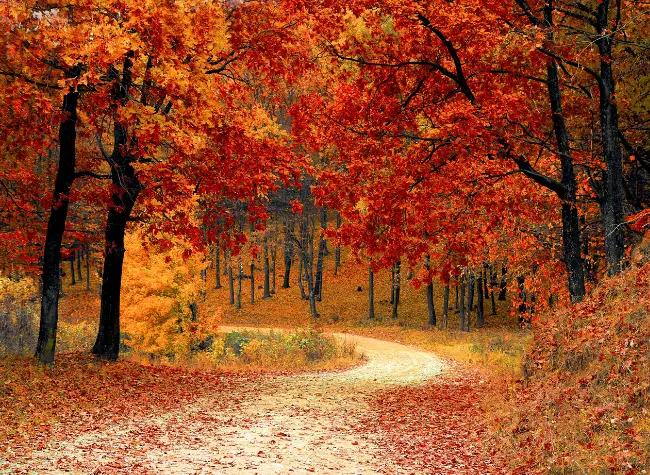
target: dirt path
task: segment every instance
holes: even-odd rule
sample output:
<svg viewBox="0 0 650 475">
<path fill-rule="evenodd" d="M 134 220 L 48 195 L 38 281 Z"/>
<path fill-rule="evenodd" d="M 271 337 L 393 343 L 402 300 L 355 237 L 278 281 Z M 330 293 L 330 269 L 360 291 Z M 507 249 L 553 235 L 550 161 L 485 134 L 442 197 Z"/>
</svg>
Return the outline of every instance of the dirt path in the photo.
<svg viewBox="0 0 650 475">
<path fill-rule="evenodd" d="M 80 435 L 72 439 L 55 441 L 36 454 L 30 466 L 36 473 L 180 473 L 184 474 L 201 473 L 237 474 L 332 473 L 353 474 L 406 473 L 384 456 L 375 435 L 366 433 L 360 422 L 367 416 L 369 399 L 379 390 L 420 383 L 440 373 L 445 365 L 433 354 L 394 343 L 344 334 L 335 334 L 339 338 L 351 340 L 369 357 L 367 364 L 345 371 L 333 373 L 264 378 L 251 387 L 254 391 L 235 397 L 217 409 L 213 400 L 206 397 L 178 411 L 116 425 L 105 431 Z"/>
</svg>

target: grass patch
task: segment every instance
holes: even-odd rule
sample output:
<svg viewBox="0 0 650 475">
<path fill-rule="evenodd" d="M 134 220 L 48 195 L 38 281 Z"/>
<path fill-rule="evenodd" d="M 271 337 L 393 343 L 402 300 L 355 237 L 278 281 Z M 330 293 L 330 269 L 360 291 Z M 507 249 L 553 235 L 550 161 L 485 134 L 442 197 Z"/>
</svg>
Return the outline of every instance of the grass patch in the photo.
<svg viewBox="0 0 650 475">
<path fill-rule="evenodd" d="M 161 363 L 194 368 L 216 368 L 228 370 L 282 371 L 294 372 L 343 369 L 360 363 L 365 360 L 365 356 L 357 351 L 354 343 L 342 342 L 317 330 L 297 330 L 289 332 L 245 329 L 210 336 L 188 354 L 177 355 L 173 358 L 162 357 L 158 359 Z M 135 352 L 126 352 L 125 357 L 136 360 L 144 356 Z"/>
<path fill-rule="evenodd" d="M 529 331 L 509 328 L 488 328 L 466 332 L 452 330 L 422 329 L 392 326 L 394 327 L 358 327 L 350 330 L 357 334 L 396 342 L 434 352 L 443 357 L 471 365 L 499 377 L 519 377 L 522 371 L 522 364 L 526 350 L 530 343 L 532 336 Z"/>
</svg>

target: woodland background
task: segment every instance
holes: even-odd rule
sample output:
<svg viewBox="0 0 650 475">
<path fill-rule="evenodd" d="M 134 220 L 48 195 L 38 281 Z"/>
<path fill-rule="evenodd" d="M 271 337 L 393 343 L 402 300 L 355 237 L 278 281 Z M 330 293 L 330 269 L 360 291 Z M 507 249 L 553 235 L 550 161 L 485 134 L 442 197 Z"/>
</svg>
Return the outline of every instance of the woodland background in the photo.
<svg viewBox="0 0 650 475">
<path fill-rule="evenodd" d="M 147 365 L 180 368 L 232 367 L 326 369 L 358 363 L 353 349 L 339 347 L 318 330 L 336 328 L 410 343 L 459 361 L 491 383 L 479 398 L 490 423 L 483 440 L 504 453 L 509 471 L 566 473 L 637 472 L 648 466 L 649 284 L 647 229 L 650 219 L 650 3 L 643 1 L 356 0 L 348 2 L 295 0 L 190 2 L 182 0 L 29 2 L 9 0 L 0 4 L 0 155 L 0 374 L 3 418 L 8 437 L 26 437 L 41 417 L 27 414 L 20 393 L 45 395 L 58 377 L 25 356 L 35 352 L 38 362 L 63 365 L 73 381 L 83 374 L 88 352 L 110 362 L 127 355 L 109 371 L 138 373 Z M 218 332 L 221 323 L 308 329 L 274 339 Z M 58 417 L 41 402 L 37 411 L 45 422 Z M 427 416 L 407 407 L 417 420 Z M 28 419 L 31 430 L 17 430 Z"/>
</svg>

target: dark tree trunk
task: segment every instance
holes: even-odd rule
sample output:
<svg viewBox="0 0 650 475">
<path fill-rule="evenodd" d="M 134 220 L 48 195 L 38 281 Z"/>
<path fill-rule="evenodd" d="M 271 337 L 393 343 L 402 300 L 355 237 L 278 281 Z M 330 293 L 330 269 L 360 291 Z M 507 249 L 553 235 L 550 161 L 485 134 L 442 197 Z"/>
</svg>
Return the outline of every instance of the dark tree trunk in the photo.
<svg viewBox="0 0 650 475">
<path fill-rule="evenodd" d="M 271 297 L 270 280 L 270 275 L 271 271 L 270 267 L 269 254 L 268 242 L 265 238 L 264 247 L 264 271 L 263 294 L 263 299 L 267 299 Z"/>
<path fill-rule="evenodd" d="M 525 277 L 521 276 L 517 278 L 519 291 L 518 297 L 519 303 L 518 307 L 519 317 L 519 324 L 522 325 L 526 320 L 527 313 L 528 309 L 527 302 L 527 295 L 525 287 Z"/>
<path fill-rule="evenodd" d="M 243 273 L 244 275 L 243 268 L 243 263 L 240 262 L 238 266 L 238 270 L 237 283 L 238 283 L 237 290 L 236 303 L 235 303 L 237 311 L 238 310 L 242 308 L 242 298 L 241 300 L 242 293 L 242 289 Z"/>
<path fill-rule="evenodd" d="M 221 254 L 218 240 L 215 250 L 215 289 L 222 289 L 221 278 Z"/>
<path fill-rule="evenodd" d="M 58 304 L 61 287 L 60 265 L 61 261 L 61 248 L 68 212 L 70 191 L 74 180 L 76 157 L 75 149 L 78 93 L 71 91 L 64 96 L 62 109 L 66 116 L 59 128 L 59 160 L 44 247 L 42 278 L 41 308 L 38 340 L 35 355 L 41 362 L 51 364 L 54 360 L 58 319 Z"/>
<path fill-rule="evenodd" d="M 392 305 L 394 304 L 395 296 L 395 266 L 394 264 L 391 268 L 391 283 L 390 290 L 391 290 L 389 303 Z"/>
<path fill-rule="evenodd" d="M 133 158 L 127 151 L 128 143 L 126 127 L 115 121 L 113 151 L 109 160 L 111 168 L 111 178 L 113 186 L 112 203 L 109 210 L 105 232 L 105 255 L 98 335 L 92 350 L 93 354 L 109 360 L 116 360 L 119 354 L 120 334 L 120 300 L 123 266 L 125 250 L 124 243 L 126 227 L 137 198 L 143 188 L 132 165 Z M 124 105 L 128 99 L 128 89 L 131 83 L 132 53 L 125 58 L 121 84 L 115 84 L 113 92 L 113 100 Z"/>
<path fill-rule="evenodd" d="M 309 217 L 306 213 L 304 219 L 300 225 L 301 243 L 300 249 L 302 264 L 305 280 L 310 309 L 310 314 L 312 318 L 317 319 L 321 316 L 317 313 L 316 298 L 314 288 L 313 263 L 314 258 L 313 239 L 313 235 L 310 231 Z M 303 287 L 300 291 L 304 291 Z"/>
<path fill-rule="evenodd" d="M 455 287 L 455 303 L 454 308 L 457 312 L 459 309 L 459 302 L 460 298 L 459 297 L 460 283 L 459 281 Z"/>
<path fill-rule="evenodd" d="M 271 250 L 271 258 L 272 262 L 271 271 L 271 292 L 270 290 L 271 295 L 276 294 L 276 274 L 277 252 L 277 248 L 275 242 Z"/>
<path fill-rule="evenodd" d="M 490 294 L 492 313 L 493 316 L 497 314 L 496 306 L 496 302 L 494 289 L 497 284 L 497 276 L 496 269 L 491 265 L 490 272 Z"/>
<path fill-rule="evenodd" d="M 321 233 L 319 241 L 319 245 L 317 259 L 316 272 L 314 286 L 314 291 L 315 297 L 318 301 L 322 301 L 323 274 L 324 262 L 324 258 L 327 250 L 327 246 L 324 232 L 325 232 L 327 225 L 327 212 L 325 208 L 321 208 Z"/>
<path fill-rule="evenodd" d="M 577 186 L 570 146 L 569 138 L 563 113 L 557 61 L 552 61 L 547 68 L 547 86 L 552 114 L 554 129 L 561 165 L 562 176 L 561 181 L 565 191 L 563 195 L 558 196 L 562 201 L 563 247 L 565 264 L 568 272 L 568 286 L 572 302 L 579 302 L 585 297 L 584 264 L 580 250 L 580 230 L 576 200 Z M 544 13 L 545 21 L 545 26 L 549 28 L 548 38 L 552 42 L 554 41 L 553 30 L 552 6 L 548 3 Z"/>
<path fill-rule="evenodd" d="M 465 301 L 466 287 L 465 280 L 464 276 L 461 276 L 459 286 L 460 290 L 459 301 L 460 308 L 459 321 L 459 329 L 464 332 L 465 328 Z"/>
<path fill-rule="evenodd" d="M 369 308 L 368 313 L 368 319 L 374 319 L 375 317 L 374 292 L 374 273 L 371 265 L 369 265 L 368 276 L 368 304 Z"/>
<path fill-rule="evenodd" d="M 73 251 L 70 258 L 70 265 L 71 281 L 71 285 L 76 285 L 75 266 L 75 255 L 74 251 Z"/>
<path fill-rule="evenodd" d="M 298 279 L 297 283 L 301 294 L 301 299 L 304 300 L 308 300 L 308 296 L 305 291 L 305 289 L 303 283 L 304 274 L 303 269 L 303 260 L 302 255 L 299 260 Z"/>
<path fill-rule="evenodd" d="M 250 297 L 251 301 L 251 304 L 255 304 L 255 266 L 254 261 L 251 261 L 250 268 L 250 281 L 251 293 Z"/>
<path fill-rule="evenodd" d="M 478 294 L 477 299 L 478 297 L 477 308 L 477 325 L 480 326 L 484 325 L 484 301 L 485 289 L 484 284 L 485 280 L 483 275 L 480 274 L 477 285 Z"/>
<path fill-rule="evenodd" d="M 235 298 L 234 281 L 234 277 L 233 273 L 232 264 L 230 263 L 227 267 L 228 274 L 229 288 L 229 303 L 232 305 L 236 304 L 235 303 Z"/>
<path fill-rule="evenodd" d="M 124 241 L 126 225 L 136 197 L 125 191 L 120 199 L 120 192 L 113 193 L 113 205 L 109 211 L 105 233 L 105 256 L 103 274 L 99 329 L 96 341 L 92 350 L 93 354 L 109 360 L 116 360 L 119 354 L 120 332 L 120 296 L 124 256 L 125 252 Z M 134 173 L 130 178 L 118 176 L 114 170 L 115 179 L 118 183 L 132 178 L 137 180 Z"/>
<path fill-rule="evenodd" d="M 427 294 L 428 320 L 428 325 L 436 326 L 437 322 L 437 318 L 435 310 L 434 295 L 434 286 L 432 278 L 430 274 L 430 258 L 427 254 L 425 261 L 425 267 L 431 279 L 427 286 L 426 292 Z"/>
<path fill-rule="evenodd" d="M 394 320 L 398 318 L 398 310 L 400 297 L 401 279 L 401 263 L 399 259 L 395 265 L 394 278 L 394 292 L 392 312 L 391 316 Z"/>
<path fill-rule="evenodd" d="M 126 135 L 121 126 L 117 125 L 116 130 L 115 151 L 113 155 L 112 181 L 116 190 L 112 196 L 112 205 L 109 210 L 105 233 L 105 255 L 102 285 L 99 331 L 92 353 L 108 360 L 116 360 L 119 354 L 120 332 L 120 299 L 123 265 L 125 251 L 124 242 L 126 226 L 138 195 L 142 188 L 134 170 L 127 158 L 123 156 L 121 151 L 126 143 Z"/>
<path fill-rule="evenodd" d="M 198 320 L 198 306 L 196 302 L 191 302 L 193 303 L 190 303 L 189 307 L 191 314 L 191 321 L 193 322 L 197 322 Z"/>
<path fill-rule="evenodd" d="M 337 244 L 335 250 L 335 256 L 334 275 L 336 276 L 341 265 L 341 248 L 339 244 Z M 341 224 L 341 217 L 339 213 L 337 211 L 336 216 L 336 224 L 337 230 L 340 228 Z"/>
<path fill-rule="evenodd" d="M 470 331 L 471 315 L 473 308 L 474 303 L 475 283 L 475 277 L 473 273 L 471 273 L 468 278 L 467 291 L 467 303 L 465 324 L 466 326 L 466 331 Z"/>
<path fill-rule="evenodd" d="M 602 198 L 602 209 L 605 249 L 609 275 L 614 275 L 621 272 L 625 255 L 624 199 L 622 159 L 619 140 L 618 114 L 615 93 L 615 84 L 612 66 L 613 61 L 612 52 L 613 37 L 615 33 L 610 31 L 611 27 L 608 17 L 611 0 L 603 0 L 598 4 L 597 17 L 597 43 L 600 55 L 600 77 L 599 81 L 600 113 L 605 166 L 604 183 Z"/>
<path fill-rule="evenodd" d="M 443 325 L 445 329 L 448 327 L 449 313 L 449 300 L 450 288 L 449 284 L 446 284 L 444 288 L 443 303 Z"/>
<path fill-rule="evenodd" d="M 506 278 L 507 272 L 507 268 L 505 264 L 502 264 L 501 277 L 500 286 L 500 290 L 498 296 L 498 300 L 501 301 L 505 301 L 506 299 L 507 287 L 507 282 Z"/>
<path fill-rule="evenodd" d="M 80 249 L 77 253 L 77 279 L 80 283 L 83 282 L 82 267 L 81 263 L 82 259 L 82 250 Z"/>
<path fill-rule="evenodd" d="M 483 296 L 487 296 L 489 291 L 488 284 L 488 280 L 489 266 L 486 264 L 483 269 L 482 276 L 482 280 L 484 288 L 483 291 Z"/>
<path fill-rule="evenodd" d="M 585 294 L 584 279 L 584 263 L 580 253 L 580 231 L 576 201 L 577 186 L 573 162 L 568 135 L 562 109 L 560 83 L 557 63 L 553 57 L 547 67 L 547 87 L 552 116 L 554 130 L 561 167 L 561 183 L 537 173 L 524 159 L 516 160 L 521 170 L 531 179 L 556 193 L 562 203 L 563 247 L 564 260 L 568 273 L 568 286 L 572 302 L 578 302 L 583 299 Z M 546 28 L 546 36 L 549 43 L 554 44 L 553 17 L 554 5 L 550 2 L 546 2 L 543 15 L 543 21 L 538 20 L 529 10 L 528 17 L 534 25 Z M 499 296 L 499 300 L 505 300 L 505 291 L 502 286 L 502 292 Z"/>
<path fill-rule="evenodd" d="M 428 321 L 429 325 L 436 326 L 437 322 L 434 300 L 434 286 L 432 281 L 427 286 L 427 294 L 428 316 L 429 316 Z"/>
<path fill-rule="evenodd" d="M 224 249 L 223 252 L 223 258 L 224 262 L 229 262 L 228 253 L 227 249 Z M 228 275 L 228 267 L 229 269 L 230 265 L 224 265 L 223 268 L 223 275 L 226 276 Z"/>
<path fill-rule="evenodd" d="M 294 237 L 294 222 L 292 218 L 288 217 L 287 216 L 285 226 L 284 251 L 284 257 L 285 269 L 282 288 L 290 288 L 290 273 L 293 260 L 294 250 L 294 245 L 293 241 Z"/>
</svg>

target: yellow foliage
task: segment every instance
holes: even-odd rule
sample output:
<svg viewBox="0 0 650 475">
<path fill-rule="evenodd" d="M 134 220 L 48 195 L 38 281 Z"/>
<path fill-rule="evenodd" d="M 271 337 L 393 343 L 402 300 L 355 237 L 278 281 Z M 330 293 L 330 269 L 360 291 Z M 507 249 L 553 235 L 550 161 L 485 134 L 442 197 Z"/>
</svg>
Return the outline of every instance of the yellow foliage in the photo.
<svg viewBox="0 0 650 475">
<path fill-rule="evenodd" d="M 202 317 L 204 324 L 200 326 L 192 324 L 192 312 L 190 306 L 200 300 L 205 290 L 201 274 L 205 260 L 203 255 L 194 253 L 189 257 L 183 257 L 183 253 L 187 248 L 186 243 L 175 241 L 172 250 L 166 251 L 153 246 L 147 249 L 138 233 L 127 236 L 126 245 L 129 250 L 125 261 L 122 290 L 122 329 L 125 334 L 126 343 L 138 351 L 161 354 L 170 354 L 174 355 L 187 352 L 192 344 L 210 330 L 210 326 L 220 318 L 218 312 Z"/>
</svg>

